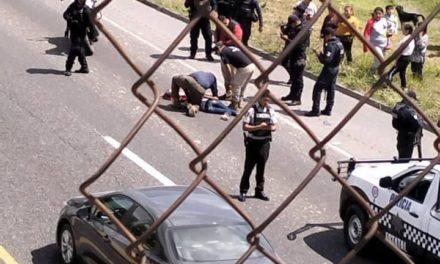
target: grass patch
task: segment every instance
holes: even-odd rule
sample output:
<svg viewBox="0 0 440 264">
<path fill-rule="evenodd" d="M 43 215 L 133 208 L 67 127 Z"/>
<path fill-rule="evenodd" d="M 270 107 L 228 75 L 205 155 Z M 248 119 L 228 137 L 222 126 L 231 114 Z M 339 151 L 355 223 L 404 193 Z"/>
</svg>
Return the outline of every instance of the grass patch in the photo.
<svg viewBox="0 0 440 264">
<path fill-rule="evenodd" d="M 428 26 L 428 32 L 430 43 L 427 54 L 427 59 L 424 69 L 424 81 L 419 81 L 412 78 L 409 68 L 407 72 L 408 87 L 418 92 L 419 104 L 429 117 L 436 121 L 440 118 L 440 91 L 438 84 L 440 73 L 440 43 L 440 28 L 439 16 Z M 252 46 L 273 54 L 280 54 L 284 44 L 279 37 L 279 24 L 285 22 L 292 11 L 293 4 L 297 1 L 273 0 L 259 0 L 263 10 L 265 25 L 263 33 L 259 33 L 255 23 L 250 42 Z M 352 65 L 343 65 L 337 82 L 361 93 L 366 92 L 371 87 L 375 80 L 369 70 L 372 60 L 371 53 L 363 53 L 360 41 L 355 39 L 352 50 L 354 61 Z M 375 0 L 356 0 L 350 1 L 334 0 L 333 5 L 340 9 L 347 3 L 353 4 L 355 15 L 359 20 L 362 31 L 373 9 L 377 6 L 384 7 L 389 4 L 404 6 L 408 12 L 418 11 L 426 16 L 439 4 L 440 0 L 393 0 L 389 1 Z M 375 99 L 387 105 L 391 106 L 401 99 L 396 93 L 386 87 L 373 94 Z M 157 4 L 173 10 L 183 15 L 188 15 L 184 6 L 184 0 L 151 0 Z M 311 46 L 319 49 L 322 45 L 322 41 L 319 37 L 319 31 L 323 20 L 322 16 L 314 26 Z M 317 74 L 322 67 L 311 52 L 306 70 Z M 394 48 L 396 48 L 402 35 L 400 30 L 393 40 Z M 400 85 L 399 76 L 395 75 L 395 84 Z M 313 0 L 316 4 L 320 5 L 317 0 Z"/>
</svg>

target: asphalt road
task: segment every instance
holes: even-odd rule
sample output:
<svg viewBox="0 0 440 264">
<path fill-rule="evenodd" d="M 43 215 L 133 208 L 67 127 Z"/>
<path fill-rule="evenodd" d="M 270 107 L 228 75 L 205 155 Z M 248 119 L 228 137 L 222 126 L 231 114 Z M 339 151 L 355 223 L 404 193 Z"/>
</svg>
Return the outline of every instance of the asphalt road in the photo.
<svg viewBox="0 0 440 264">
<path fill-rule="evenodd" d="M 114 150 L 109 141 L 113 139 L 120 142 L 145 111 L 146 107 L 131 94 L 131 87 L 138 77 L 130 68 L 102 35 L 95 47 L 97 53 L 89 59 L 90 74 L 73 74 L 70 78 L 63 75 L 68 42 L 63 36 L 65 25 L 61 15 L 69 3 L 49 0 L 1 0 L 0 5 L 0 79 L 0 167 L 2 171 L 0 190 L 0 263 L 5 260 L 4 248 L 17 263 L 53 264 L 59 262 L 54 242 L 56 223 L 63 201 L 79 194 L 78 185 L 92 175 Z M 339 185 L 331 181 L 328 173 L 320 172 L 318 176 L 269 227 L 266 234 L 286 263 L 335 263 L 347 253 L 344 246 L 338 210 Z M 117 37 L 139 66 L 147 70 L 183 28 L 183 23 L 133 0 L 113 2 L 104 12 L 102 21 Z M 280 126 L 275 134 L 267 169 L 267 192 L 271 198 L 270 203 L 252 199 L 241 205 L 259 222 L 263 221 L 301 181 L 315 165 L 307 154 L 313 143 L 299 127 L 280 111 Z M 163 121 L 154 116 L 142 129 L 128 148 L 134 153 L 176 184 L 189 184 L 195 176 L 188 168 L 188 164 L 195 156 L 187 144 Z M 391 157 L 394 153 L 394 135 L 391 129 L 384 131 L 381 124 L 390 117 L 371 107 L 367 107 L 328 147 L 329 158 L 332 162 L 352 156 L 373 157 Z M 244 161 L 244 149 L 239 125 L 208 157 L 209 169 L 207 173 L 232 195 L 236 195 Z M 134 163 L 129 157 L 121 156 L 91 190 L 102 191 L 164 184 L 153 177 L 154 173 Z M 228 124 L 216 115 L 200 113 L 194 119 L 171 109 L 168 101 L 163 100 L 160 107 L 190 135 L 202 149 L 208 146 Z M 185 39 L 173 54 L 152 77 L 163 92 L 169 88 L 172 74 L 189 73 L 197 69 L 211 70 L 221 77 L 218 59 L 213 64 L 202 59 L 187 60 L 189 40 Z M 346 113 L 345 108 L 337 106 L 334 116 L 308 119 L 310 125 L 320 138 L 326 135 Z M 386 251 L 366 258 L 356 258 L 352 263 L 399 263 L 394 256 Z M 288 87 L 276 84 L 288 77 L 281 69 L 277 69 L 273 76 L 272 91 L 281 96 L 286 94 Z M 357 102 L 353 99 L 337 94 L 340 104 L 348 108 Z M 312 80 L 306 80 L 305 98 L 309 98 Z M 392 135 L 392 139 L 379 140 L 376 133 Z M 371 130 L 365 131 L 363 120 L 371 120 Z M 251 96 L 256 89 L 249 87 L 247 95 Z M 308 105 L 294 110 L 307 110 Z M 204 59 L 203 51 L 197 55 Z M 148 88 L 144 87 L 144 92 L 148 95 Z"/>
</svg>

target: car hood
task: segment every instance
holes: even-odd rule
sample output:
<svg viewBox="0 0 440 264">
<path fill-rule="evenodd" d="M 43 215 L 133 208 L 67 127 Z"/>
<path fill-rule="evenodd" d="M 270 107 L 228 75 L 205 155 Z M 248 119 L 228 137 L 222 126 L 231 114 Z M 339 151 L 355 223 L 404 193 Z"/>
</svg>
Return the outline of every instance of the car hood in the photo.
<svg viewBox="0 0 440 264">
<path fill-rule="evenodd" d="M 381 178 L 388 176 L 393 176 L 403 171 L 412 165 L 407 163 L 403 164 L 394 164 L 391 166 L 388 164 L 361 164 L 357 165 L 355 169 L 351 174 L 348 180 L 352 181 L 356 179 L 360 179 L 368 182 L 375 185 L 378 185 Z"/>
</svg>

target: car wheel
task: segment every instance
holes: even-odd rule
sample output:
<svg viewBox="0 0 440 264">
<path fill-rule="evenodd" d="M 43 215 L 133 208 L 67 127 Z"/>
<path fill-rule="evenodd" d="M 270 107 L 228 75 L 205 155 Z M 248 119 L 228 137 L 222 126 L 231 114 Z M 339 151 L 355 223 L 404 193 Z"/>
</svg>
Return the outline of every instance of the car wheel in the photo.
<svg viewBox="0 0 440 264">
<path fill-rule="evenodd" d="M 59 234 L 59 248 L 62 261 L 65 264 L 71 264 L 75 263 L 76 257 L 76 253 L 74 237 L 72 231 L 72 230 L 69 224 L 65 224 L 61 229 L 60 233 Z"/>
<path fill-rule="evenodd" d="M 347 247 L 350 250 L 357 246 L 363 237 L 364 237 L 368 230 L 366 225 L 368 218 L 367 214 L 365 212 L 359 205 L 353 204 L 347 208 L 344 218 L 344 236 Z"/>
</svg>

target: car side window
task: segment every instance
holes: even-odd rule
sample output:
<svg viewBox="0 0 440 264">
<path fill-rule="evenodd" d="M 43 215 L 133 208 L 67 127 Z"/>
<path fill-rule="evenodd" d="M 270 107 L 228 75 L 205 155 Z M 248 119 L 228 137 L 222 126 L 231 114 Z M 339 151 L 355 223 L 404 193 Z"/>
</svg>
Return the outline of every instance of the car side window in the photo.
<svg viewBox="0 0 440 264">
<path fill-rule="evenodd" d="M 407 196 L 409 198 L 417 202 L 422 203 L 423 203 L 435 174 L 431 172 L 430 172 L 426 174 L 424 178 L 420 180 L 416 186 Z M 406 177 L 403 177 L 399 180 L 398 185 L 398 189 L 399 193 L 401 191 L 409 185 L 419 176 L 422 171 L 420 170 L 419 170 L 412 173 L 406 175 Z"/>
<path fill-rule="evenodd" d="M 125 218 L 125 225 L 134 236 L 139 237 L 148 230 L 149 227 L 153 224 L 154 220 L 148 212 L 142 207 L 137 205 Z M 149 238 L 145 241 L 144 246 L 150 253 L 150 260 L 154 260 L 154 257 L 158 259 L 162 262 L 166 260 L 163 248 L 157 236 L 157 232 L 153 232 Z M 151 263 L 155 263 L 154 261 Z"/>
<path fill-rule="evenodd" d="M 127 228 L 137 237 L 141 236 L 149 227 L 153 222 L 154 221 L 152 217 L 141 207 L 140 206 L 136 206 L 132 213 L 127 216 L 126 225 Z"/>
<path fill-rule="evenodd" d="M 125 196 L 121 195 L 111 195 L 113 196 L 108 196 L 104 198 L 103 198 L 102 202 L 111 210 L 113 214 L 118 220 L 123 221 L 123 218 L 130 209 L 134 204 L 134 202 L 129 198 Z M 95 217 L 99 220 L 105 224 L 112 226 L 113 226 L 113 224 L 107 216 L 100 211 L 96 209 Z"/>
</svg>

